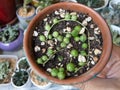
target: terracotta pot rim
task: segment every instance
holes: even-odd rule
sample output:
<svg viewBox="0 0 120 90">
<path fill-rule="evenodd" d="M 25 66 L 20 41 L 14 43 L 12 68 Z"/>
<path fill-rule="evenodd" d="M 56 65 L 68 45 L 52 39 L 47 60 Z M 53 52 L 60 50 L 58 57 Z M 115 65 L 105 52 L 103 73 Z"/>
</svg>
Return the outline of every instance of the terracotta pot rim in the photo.
<svg viewBox="0 0 120 90">
<path fill-rule="evenodd" d="M 95 75 L 99 73 L 104 67 L 108 61 L 111 53 L 112 47 L 112 41 L 111 36 L 108 25 L 106 23 L 100 15 L 90 8 L 80 4 L 71 2 L 60 2 L 62 3 L 58 3 L 50 6 L 46 8 L 37 14 L 30 23 L 28 27 L 28 31 L 27 29 L 26 34 L 24 40 L 24 48 L 27 56 L 33 69 L 39 74 L 53 82 L 60 84 L 73 84 L 81 82 L 83 82 L 90 79 L 91 78 Z M 50 12 L 50 10 L 49 9 L 57 7 L 57 9 L 60 8 L 64 8 L 61 6 L 65 6 L 64 9 L 71 9 L 72 6 L 77 7 L 81 7 L 85 9 L 86 9 L 87 13 L 89 13 L 91 17 L 94 18 L 91 15 L 92 15 L 98 19 L 100 20 L 95 22 L 98 24 L 98 28 L 100 26 L 100 28 L 105 29 L 103 30 L 102 31 L 102 35 L 104 40 L 103 41 L 103 52 L 100 59 L 96 65 L 88 71 L 85 73 L 77 77 L 72 77 L 64 80 L 60 80 L 49 75 L 45 72 L 42 71 L 44 70 L 40 70 L 38 66 L 32 59 L 33 59 L 32 56 L 33 56 L 31 52 L 31 51 L 28 46 L 30 46 L 28 42 L 30 42 L 29 37 L 31 28 L 34 27 L 35 24 L 37 20 L 39 20 L 40 15 L 43 19 L 42 15 L 43 15 L 48 12 Z M 77 10 L 75 11 L 81 12 L 82 10 L 81 11 Z M 100 23 L 101 24 L 103 24 L 101 26 Z M 106 28 L 106 31 L 104 31 L 105 30 Z M 103 31 L 105 32 L 104 34 Z M 105 25 L 103 26 L 102 26 L 103 25 Z"/>
</svg>

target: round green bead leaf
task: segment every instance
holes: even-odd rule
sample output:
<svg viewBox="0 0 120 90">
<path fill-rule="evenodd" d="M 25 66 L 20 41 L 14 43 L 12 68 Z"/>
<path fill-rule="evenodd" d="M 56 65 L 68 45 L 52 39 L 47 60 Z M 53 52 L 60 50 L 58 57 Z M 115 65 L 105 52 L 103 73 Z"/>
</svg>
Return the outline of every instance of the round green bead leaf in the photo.
<svg viewBox="0 0 120 90">
<path fill-rule="evenodd" d="M 75 65 L 72 63 L 68 63 L 66 67 L 67 69 L 67 71 L 72 72 L 75 70 Z"/>
<path fill-rule="evenodd" d="M 77 57 L 78 55 L 78 51 L 74 49 L 73 50 L 72 49 L 70 53 L 73 57 Z"/>
<path fill-rule="evenodd" d="M 62 41 L 63 40 L 63 36 L 59 35 L 57 38 L 58 41 Z"/>
<path fill-rule="evenodd" d="M 55 68 L 51 70 L 51 75 L 54 77 L 56 77 L 58 73 L 58 69 Z"/>
<path fill-rule="evenodd" d="M 64 42 L 63 42 L 59 45 L 63 48 L 66 47 L 66 43 Z"/>
<path fill-rule="evenodd" d="M 64 72 L 64 68 L 62 67 L 60 67 L 59 70 L 60 72 Z"/>
<path fill-rule="evenodd" d="M 38 58 L 37 61 L 38 64 L 43 64 L 44 63 L 42 59 L 40 58 Z"/>
<path fill-rule="evenodd" d="M 54 24 L 58 23 L 58 19 L 56 18 L 54 18 L 53 21 Z"/>
<path fill-rule="evenodd" d="M 79 62 L 79 66 L 85 66 L 87 64 L 84 62 Z"/>
<path fill-rule="evenodd" d="M 45 30 L 50 31 L 51 28 L 49 24 L 46 24 L 45 26 Z"/>
<path fill-rule="evenodd" d="M 43 61 L 47 61 L 48 59 L 49 58 L 45 55 L 44 55 L 41 57 Z"/>
<path fill-rule="evenodd" d="M 75 30 L 74 29 L 71 33 L 73 37 L 74 37 L 78 36 L 79 32 L 80 31 Z"/>
<path fill-rule="evenodd" d="M 86 56 L 88 54 L 84 51 L 80 51 L 80 53 L 82 56 Z"/>
<path fill-rule="evenodd" d="M 76 27 L 75 25 L 74 30 L 80 31 L 81 30 L 81 26 L 79 25 L 77 26 Z"/>
<path fill-rule="evenodd" d="M 54 36 L 52 37 L 56 37 L 54 38 L 58 37 L 59 33 L 56 31 L 54 31 L 52 35 Z"/>
<path fill-rule="evenodd" d="M 77 42 L 81 39 L 77 36 L 78 37 L 74 37 L 74 40 Z"/>
<path fill-rule="evenodd" d="M 64 36 L 63 43 L 64 41 L 67 45 L 70 41 L 69 38 L 65 37 Z"/>
<path fill-rule="evenodd" d="M 75 20 L 77 20 L 77 16 L 76 15 L 72 15 L 71 20 L 77 21 Z"/>
<path fill-rule="evenodd" d="M 66 13 L 65 15 L 65 19 L 70 19 L 70 17 L 71 17 L 69 13 Z"/>
<path fill-rule="evenodd" d="M 47 55 L 50 56 L 55 52 L 51 49 L 48 49 L 47 51 Z"/>
<path fill-rule="evenodd" d="M 83 43 L 82 46 L 83 49 L 85 49 L 89 46 L 85 43 Z"/>
<path fill-rule="evenodd" d="M 46 39 L 47 38 L 43 35 L 40 35 L 39 38 L 40 41 L 45 41 Z"/>
<path fill-rule="evenodd" d="M 87 39 L 86 35 L 84 33 L 81 37 L 80 35 L 80 40 L 81 42 L 85 42 Z"/>
<path fill-rule="evenodd" d="M 58 79 L 62 80 L 62 79 L 66 78 L 64 77 L 66 76 L 64 72 L 58 72 L 58 76 L 57 74 Z"/>
</svg>

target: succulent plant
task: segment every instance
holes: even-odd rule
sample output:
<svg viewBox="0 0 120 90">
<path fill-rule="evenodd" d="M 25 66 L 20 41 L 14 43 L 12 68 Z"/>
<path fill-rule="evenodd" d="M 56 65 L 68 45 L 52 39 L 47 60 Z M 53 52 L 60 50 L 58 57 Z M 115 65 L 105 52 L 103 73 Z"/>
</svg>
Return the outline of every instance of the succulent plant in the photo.
<svg viewBox="0 0 120 90">
<path fill-rule="evenodd" d="M 20 86 L 24 85 L 27 81 L 29 76 L 27 72 L 20 69 L 17 71 L 16 71 L 13 77 L 13 82 L 16 86 Z"/>
<path fill-rule="evenodd" d="M 7 61 L 3 62 L 1 62 L 0 65 L 0 80 L 6 79 L 5 78 L 9 75 L 7 74 L 11 71 L 10 67 L 10 63 Z"/>
<path fill-rule="evenodd" d="M 113 38 L 113 43 L 118 46 L 120 46 L 120 35 L 118 31 L 112 31 L 112 36 L 113 36 L 112 40 Z"/>
<path fill-rule="evenodd" d="M 104 5 L 105 1 L 104 3 L 104 0 L 77 0 L 77 2 L 81 3 L 90 7 L 95 8 L 99 7 L 103 5 Z"/>
<path fill-rule="evenodd" d="M 7 43 L 9 43 L 13 41 L 18 37 L 19 33 L 18 29 L 18 25 L 12 26 L 8 25 L 4 28 L 2 29 L 4 30 L 0 31 L 0 42 Z"/>
<path fill-rule="evenodd" d="M 22 69 L 26 69 L 26 70 L 30 67 L 26 59 L 27 58 L 23 59 L 19 62 L 19 68 Z"/>
</svg>

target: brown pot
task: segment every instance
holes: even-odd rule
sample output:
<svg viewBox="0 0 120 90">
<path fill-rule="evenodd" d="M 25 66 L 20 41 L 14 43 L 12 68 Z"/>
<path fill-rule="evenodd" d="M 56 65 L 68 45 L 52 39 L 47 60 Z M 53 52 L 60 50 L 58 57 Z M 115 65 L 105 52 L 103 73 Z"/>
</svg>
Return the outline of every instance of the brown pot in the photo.
<svg viewBox="0 0 120 90">
<path fill-rule="evenodd" d="M 33 69 L 34 70 L 40 75 L 44 77 L 53 82 L 60 84 L 73 84 L 86 81 L 90 79 L 101 71 L 104 67 L 108 61 L 111 54 L 112 47 L 112 43 L 110 31 L 108 26 L 101 16 L 93 10 L 88 7 L 85 6 L 80 4 L 75 3 L 71 3 L 65 2 L 64 3 L 60 3 L 52 5 L 44 9 L 44 10 L 37 14 L 35 18 L 31 21 L 25 34 L 24 43 L 24 48 L 29 61 Z M 34 55 L 32 51 L 32 42 L 31 40 L 33 31 L 36 24 L 41 20 L 48 14 L 57 9 L 60 9 L 58 8 L 68 9 L 66 10 L 71 10 L 79 12 L 87 13 L 92 17 L 94 22 L 97 24 L 101 31 L 103 40 L 103 51 L 99 61 L 98 62 L 95 66 L 85 73 L 79 76 L 75 77 L 67 78 L 69 79 L 60 80 L 51 76 L 48 74 L 37 65 L 35 61 L 36 61 L 34 57 Z"/>
</svg>

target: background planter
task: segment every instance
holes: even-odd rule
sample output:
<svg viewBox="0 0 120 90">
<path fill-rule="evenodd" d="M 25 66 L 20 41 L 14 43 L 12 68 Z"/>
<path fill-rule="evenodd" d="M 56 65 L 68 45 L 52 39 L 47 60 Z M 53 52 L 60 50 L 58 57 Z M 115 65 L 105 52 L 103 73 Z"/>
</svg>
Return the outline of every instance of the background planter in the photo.
<svg viewBox="0 0 120 90">
<path fill-rule="evenodd" d="M 53 82 L 61 84 L 73 84 L 81 82 L 83 82 L 90 79 L 95 75 L 99 73 L 104 67 L 108 61 L 111 54 L 112 46 L 112 41 L 110 31 L 106 23 L 100 15 L 91 9 L 83 5 L 75 3 L 71 3 L 63 2 L 65 3 L 60 3 L 52 5 L 46 8 L 36 15 L 36 16 L 30 23 L 28 29 L 25 34 L 24 43 L 24 47 L 26 54 L 27 57 L 33 70 L 34 70 L 40 75 L 43 77 L 44 77 Z M 49 14 L 55 10 L 61 8 L 69 10 L 72 10 L 78 12 L 86 13 L 91 17 L 92 17 L 94 22 L 97 24 L 101 31 L 103 40 L 103 51 L 100 59 L 96 65 L 88 71 L 85 73 L 77 77 L 74 77 L 63 80 L 60 80 L 51 76 L 48 74 L 36 64 L 34 55 L 32 51 L 32 36 L 35 26 L 37 23 L 45 18 L 47 14 Z"/>
<path fill-rule="evenodd" d="M 13 74 L 11 80 L 12 86 L 19 89 L 26 88 L 27 86 L 27 88 L 31 87 L 31 83 L 32 84 L 30 80 L 30 77 L 28 72 L 24 70 L 21 70 L 27 72 L 28 74 L 28 79 L 24 85 L 20 86 L 16 86 L 13 81 L 13 76 L 14 78 L 15 73 Z M 18 71 L 17 70 L 17 72 L 18 72 Z"/>
<path fill-rule="evenodd" d="M 34 12 L 31 16 L 25 17 L 20 16 L 18 13 L 18 10 L 19 12 L 20 8 L 22 8 L 21 6 L 16 12 L 17 16 L 21 26 L 23 27 L 21 28 L 25 28 L 23 29 L 27 28 L 27 27 L 29 23 L 35 15 L 35 8 L 34 7 L 30 7 L 30 8 L 34 8 Z"/>
<path fill-rule="evenodd" d="M 110 0 L 104 0 L 105 2 L 103 6 L 96 8 L 93 9 L 97 11 L 103 9 L 104 8 L 108 5 L 109 1 Z"/>
<path fill-rule="evenodd" d="M 21 45 L 22 47 L 23 39 L 23 30 L 19 29 L 19 33 L 20 31 L 19 35 L 16 40 L 13 41 L 9 43 L 6 43 L 0 42 L 0 49 L 3 50 L 8 51 L 12 51 L 18 49 Z"/>
<path fill-rule="evenodd" d="M 47 90 L 48 88 L 50 88 L 51 85 L 53 84 L 51 82 L 45 81 L 46 82 L 48 83 L 44 85 L 39 85 L 34 82 L 37 81 L 36 78 L 38 78 L 38 76 L 34 76 L 37 75 L 34 71 L 31 70 L 31 72 L 30 72 L 31 81 L 33 83 L 33 85 L 41 89 Z M 34 81 L 33 81 L 33 78 L 34 78 Z M 44 82 L 44 81 L 43 82 Z"/>
<path fill-rule="evenodd" d="M 11 62 L 11 66 L 12 64 L 14 71 L 16 69 L 16 65 L 18 58 L 17 56 L 13 55 L 0 55 L 0 60 L 2 57 L 2 59 L 4 59 L 9 62 Z M 7 82 L 9 83 L 2 83 L 1 82 L 0 87 L 5 86 L 7 86 L 11 84 L 11 81 Z M 10 78 L 10 81 L 12 76 L 12 75 L 8 77 Z M 2 62 L 2 61 L 1 59 L 0 62 Z M 9 58 L 9 59 L 8 60 L 8 58 Z M 4 61 L 4 62 L 5 62 L 5 61 Z"/>
<path fill-rule="evenodd" d="M 27 63 L 28 63 L 28 66 L 29 64 L 27 61 L 27 58 L 25 57 L 23 57 L 19 59 L 17 63 L 17 69 L 24 69 L 28 71 L 30 70 L 30 66 L 28 67 L 26 67 L 27 65 L 25 64 L 24 63 L 25 67 L 26 68 L 20 68 L 19 65 L 21 61 L 26 60 Z"/>
<path fill-rule="evenodd" d="M 10 23 L 14 23 L 12 22 L 16 21 L 16 9 L 15 0 L 0 0 L 0 24 L 3 25 Z"/>
</svg>

